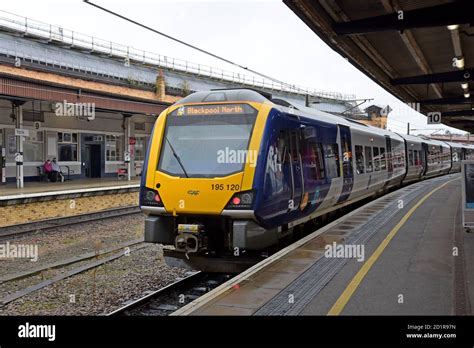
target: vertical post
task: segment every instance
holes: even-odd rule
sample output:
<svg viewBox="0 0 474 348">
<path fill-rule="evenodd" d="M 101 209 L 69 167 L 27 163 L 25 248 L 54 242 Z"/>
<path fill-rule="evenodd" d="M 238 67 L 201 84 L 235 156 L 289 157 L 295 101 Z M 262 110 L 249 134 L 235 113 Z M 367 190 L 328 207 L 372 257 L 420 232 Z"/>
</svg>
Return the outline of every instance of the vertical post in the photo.
<svg viewBox="0 0 474 348">
<path fill-rule="evenodd" d="M 17 188 L 24 188 L 24 178 L 23 155 L 23 135 L 16 135 L 16 154 L 15 158 L 16 164 L 16 176 Z M 23 125 L 23 111 L 22 104 L 14 103 L 14 111 L 16 122 L 16 129 L 22 129 Z"/>
<path fill-rule="evenodd" d="M 127 117 L 127 123 L 126 121 L 127 127 L 127 140 L 126 138 L 127 144 L 127 151 L 130 155 L 130 160 L 128 161 L 127 168 L 127 180 L 130 181 L 131 179 L 132 157 L 130 141 L 131 133 L 131 116 L 129 117 Z"/>
<path fill-rule="evenodd" d="M 5 147 L 1 147 L 0 160 L 1 164 L 0 168 L 1 172 L 1 179 L 0 184 L 5 184 L 6 182 L 6 149 Z"/>
<path fill-rule="evenodd" d="M 408 121 L 407 126 L 407 135 L 410 135 L 410 124 Z"/>
</svg>

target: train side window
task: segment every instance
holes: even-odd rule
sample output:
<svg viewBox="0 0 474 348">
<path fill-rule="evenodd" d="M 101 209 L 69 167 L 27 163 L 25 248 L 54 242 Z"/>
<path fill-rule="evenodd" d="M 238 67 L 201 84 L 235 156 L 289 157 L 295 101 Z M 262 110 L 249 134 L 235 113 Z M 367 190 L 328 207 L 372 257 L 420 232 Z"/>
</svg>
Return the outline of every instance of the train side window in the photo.
<svg viewBox="0 0 474 348">
<path fill-rule="evenodd" d="M 356 168 L 357 175 L 358 174 L 363 174 L 365 171 L 364 164 L 364 160 L 363 147 L 358 145 L 356 145 L 355 148 Z"/>
<path fill-rule="evenodd" d="M 374 169 L 375 171 L 379 171 L 380 170 L 379 157 L 379 148 L 377 147 L 373 147 L 373 157 Z"/>
<path fill-rule="evenodd" d="M 337 143 L 333 144 L 324 144 L 323 147 L 324 159 L 325 165 L 327 172 L 328 177 L 333 178 L 340 177 L 339 147 Z"/>
<path fill-rule="evenodd" d="M 410 149 L 409 152 L 409 165 L 412 166 L 414 165 L 414 151 Z"/>
<path fill-rule="evenodd" d="M 380 150 L 380 166 L 381 170 L 386 170 L 386 161 L 385 148 L 381 147 Z"/>
<path fill-rule="evenodd" d="M 368 146 L 366 146 L 365 149 L 365 162 L 366 172 L 368 173 L 373 171 L 372 162 L 372 147 Z"/>
</svg>

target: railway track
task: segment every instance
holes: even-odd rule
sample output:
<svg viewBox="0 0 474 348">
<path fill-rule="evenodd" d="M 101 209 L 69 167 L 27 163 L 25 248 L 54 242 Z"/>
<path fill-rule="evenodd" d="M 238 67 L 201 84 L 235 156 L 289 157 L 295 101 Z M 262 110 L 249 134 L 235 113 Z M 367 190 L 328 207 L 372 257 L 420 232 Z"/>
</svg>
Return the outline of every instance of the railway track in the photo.
<svg viewBox="0 0 474 348">
<path fill-rule="evenodd" d="M 109 316 L 166 316 L 222 284 L 230 279 L 233 275 L 199 272 L 195 272 L 186 277 L 168 285 L 160 289 L 147 294 L 143 297 L 126 304 L 122 307 L 105 315 Z"/>
<path fill-rule="evenodd" d="M 115 260 L 128 254 L 132 247 L 135 252 L 148 246 L 141 239 L 123 243 L 118 246 L 106 249 L 100 252 L 92 252 L 81 255 L 65 260 L 54 263 L 48 264 L 32 270 L 11 275 L 0 278 L 0 284 L 19 280 L 40 274 L 44 271 L 55 269 L 59 270 L 75 264 L 81 264 L 79 266 L 60 272 L 55 276 L 10 294 L 0 299 L 0 307 L 25 296 L 29 294 L 56 283 L 67 278 L 77 275 Z M 82 264 L 87 261 L 89 262 Z"/>
<path fill-rule="evenodd" d="M 140 214 L 141 212 L 138 206 L 133 206 L 131 207 L 126 207 L 111 209 L 99 212 L 72 216 L 49 219 L 40 221 L 17 225 L 14 226 L 0 227 L 0 241 L 20 237 L 29 234 L 55 229 L 55 228 L 69 226 L 87 222 L 99 221 L 105 219 L 134 214 Z"/>
</svg>

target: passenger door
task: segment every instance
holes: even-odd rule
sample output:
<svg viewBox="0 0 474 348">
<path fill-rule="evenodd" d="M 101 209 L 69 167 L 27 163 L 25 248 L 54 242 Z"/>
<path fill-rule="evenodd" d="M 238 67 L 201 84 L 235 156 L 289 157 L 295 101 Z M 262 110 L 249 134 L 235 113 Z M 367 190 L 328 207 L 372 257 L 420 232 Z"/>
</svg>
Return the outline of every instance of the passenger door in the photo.
<svg viewBox="0 0 474 348">
<path fill-rule="evenodd" d="M 303 169 L 301 153 L 301 131 L 298 129 L 293 129 L 289 131 L 290 153 L 291 166 L 290 166 L 292 178 L 293 185 L 292 190 L 292 194 L 293 208 L 290 210 L 296 210 L 299 206 L 301 202 L 302 197 L 304 193 L 304 184 Z"/>
<path fill-rule="evenodd" d="M 341 194 L 338 199 L 337 203 L 347 200 L 352 190 L 354 177 L 352 159 L 352 148 L 350 128 L 347 126 L 342 125 L 338 125 L 339 129 L 341 144 L 342 171 L 343 177 L 343 186 Z"/>
</svg>

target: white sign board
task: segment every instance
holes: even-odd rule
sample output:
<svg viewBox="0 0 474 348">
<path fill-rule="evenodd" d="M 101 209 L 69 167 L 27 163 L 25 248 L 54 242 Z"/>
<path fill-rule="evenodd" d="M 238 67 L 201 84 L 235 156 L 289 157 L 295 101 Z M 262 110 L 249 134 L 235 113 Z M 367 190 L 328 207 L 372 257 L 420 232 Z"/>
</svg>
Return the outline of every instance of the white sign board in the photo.
<svg viewBox="0 0 474 348">
<path fill-rule="evenodd" d="M 440 124 L 441 122 L 441 112 L 430 112 L 428 113 L 427 114 L 427 123 L 430 124 Z"/>
<path fill-rule="evenodd" d="M 15 156 L 15 162 L 23 162 L 23 155 L 20 153 L 16 153 Z"/>
<path fill-rule="evenodd" d="M 29 130 L 25 129 L 15 129 L 15 136 L 27 136 L 25 137 L 29 136 Z"/>
</svg>

